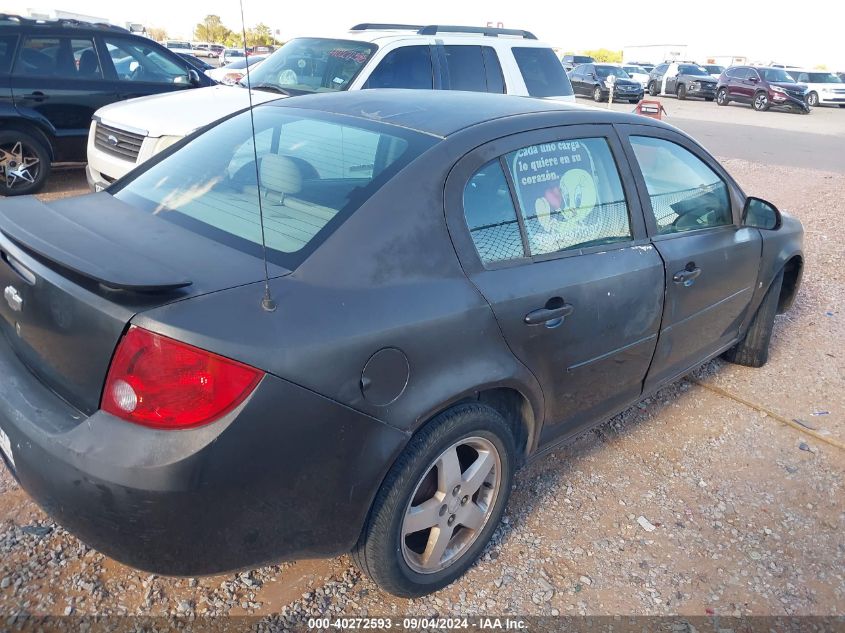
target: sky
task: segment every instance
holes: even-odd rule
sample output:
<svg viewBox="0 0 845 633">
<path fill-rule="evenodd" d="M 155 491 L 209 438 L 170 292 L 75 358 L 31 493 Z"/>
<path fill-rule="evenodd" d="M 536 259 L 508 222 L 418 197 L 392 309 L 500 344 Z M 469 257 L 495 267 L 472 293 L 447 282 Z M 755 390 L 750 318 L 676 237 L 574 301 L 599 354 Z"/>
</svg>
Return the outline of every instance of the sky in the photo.
<svg viewBox="0 0 845 633">
<path fill-rule="evenodd" d="M 502 23 L 505 27 L 527 29 L 558 49 L 575 52 L 598 48 L 620 49 L 629 45 L 658 44 L 686 44 L 688 53 L 700 61 L 709 56 L 745 56 L 751 61 L 771 62 L 802 66 L 826 65 L 830 70 L 845 71 L 845 3 L 840 0 L 810 0 L 806 5 L 789 2 L 762 3 L 739 0 L 708 0 L 700 2 L 635 3 L 630 0 L 603 0 L 600 4 L 591 2 L 525 1 L 427 0 L 421 3 L 404 0 L 369 0 L 362 2 L 327 0 L 316 3 L 243 0 L 247 27 L 264 21 L 285 40 L 302 35 L 338 35 L 360 22 L 481 25 Z M 208 14 L 218 14 L 230 29 L 241 28 L 238 0 L 207 0 L 201 3 L 166 0 L 145 0 L 141 2 L 121 2 L 114 0 L 75 0 L 67 4 L 33 4 L 32 9 L 58 9 L 106 18 L 115 23 L 130 21 L 167 29 L 172 37 L 190 38 L 195 24 Z M 20 7 L 1 9 L 13 13 L 20 12 Z"/>
</svg>

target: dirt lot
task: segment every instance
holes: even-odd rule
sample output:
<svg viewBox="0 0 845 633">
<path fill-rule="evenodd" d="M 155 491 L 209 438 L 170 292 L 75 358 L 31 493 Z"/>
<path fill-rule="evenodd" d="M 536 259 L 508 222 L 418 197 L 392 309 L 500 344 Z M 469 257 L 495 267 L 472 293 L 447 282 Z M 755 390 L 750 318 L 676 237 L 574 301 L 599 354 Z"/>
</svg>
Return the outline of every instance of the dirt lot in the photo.
<svg viewBox="0 0 845 633">
<path fill-rule="evenodd" d="M 197 579 L 158 578 L 129 569 L 89 549 L 42 514 L 4 469 L 0 473 L 0 616 L 23 612 L 35 614 L 238 614 L 246 612 L 267 615 L 274 624 L 302 613 L 449 615 L 481 613 L 516 614 L 681 614 L 685 615 L 842 614 L 845 597 L 845 452 L 833 444 L 845 442 L 845 254 L 842 216 L 845 180 L 841 174 L 776 167 L 730 159 L 724 161 L 750 194 L 760 195 L 798 216 L 805 224 L 807 265 L 802 291 L 791 312 L 778 318 L 769 365 L 757 371 L 716 361 L 563 448 L 527 467 L 518 475 L 506 519 L 481 561 L 463 579 L 434 596 L 408 602 L 385 595 L 353 569 L 349 558 L 291 563 L 239 574 Z M 85 187 L 77 172 L 69 172 L 52 195 Z M 819 435 L 812 436 L 781 423 L 765 411 L 807 424 Z M 736 401 L 731 395 L 759 405 L 756 409 Z"/>
</svg>

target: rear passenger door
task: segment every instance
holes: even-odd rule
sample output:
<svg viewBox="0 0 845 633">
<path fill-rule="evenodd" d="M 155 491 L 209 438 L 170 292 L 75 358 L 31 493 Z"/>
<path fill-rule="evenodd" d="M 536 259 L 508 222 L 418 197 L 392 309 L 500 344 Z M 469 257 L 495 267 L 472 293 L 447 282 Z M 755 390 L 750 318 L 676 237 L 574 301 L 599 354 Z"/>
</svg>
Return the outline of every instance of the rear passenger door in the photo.
<svg viewBox="0 0 845 633">
<path fill-rule="evenodd" d="M 84 161 L 87 136 L 93 114 L 99 108 L 117 100 L 116 85 L 104 77 L 101 60 L 92 37 L 83 33 L 72 36 L 58 36 L 34 32 L 23 37 L 12 71 L 12 92 L 16 108 L 34 111 L 45 117 L 56 129 L 57 161 Z"/>
<path fill-rule="evenodd" d="M 362 89 L 379 88 L 427 89 L 440 88 L 440 82 L 439 73 L 435 73 L 435 69 L 432 54 L 432 47 L 428 45 L 412 45 L 410 46 L 401 46 L 387 52 L 363 83 Z"/>
<path fill-rule="evenodd" d="M 638 398 L 655 347 L 663 301 L 663 264 L 654 247 L 648 242 L 634 183 L 623 158 L 621 144 L 611 126 L 584 125 L 529 132 L 488 143 L 463 158 L 452 171 L 446 187 L 447 217 L 451 234 L 468 277 L 488 301 L 512 351 L 537 377 L 545 395 L 546 421 L 540 440 L 543 444 L 606 416 Z"/>
<path fill-rule="evenodd" d="M 628 136 L 626 146 L 645 208 L 645 219 L 651 239 L 666 264 L 665 299 L 660 336 L 646 383 L 646 390 L 682 375 L 727 347 L 736 340 L 742 324 L 748 317 L 747 310 L 756 285 L 761 254 L 761 238 L 758 230 L 741 226 L 742 194 L 719 165 L 690 140 L 674 131 L 643 126 L 619 126 Z"/>
<path fill-rule="evenodd" d="M 439 57 L 442 80 L 442 88 L 450 90 L 461 90 L 478 92 L 505 93 L 506 89 L 502 69 L 496 53 L 492 47 L 472 45 L 447 45 L 439 44 L 435 47 Z"/>
</svg>

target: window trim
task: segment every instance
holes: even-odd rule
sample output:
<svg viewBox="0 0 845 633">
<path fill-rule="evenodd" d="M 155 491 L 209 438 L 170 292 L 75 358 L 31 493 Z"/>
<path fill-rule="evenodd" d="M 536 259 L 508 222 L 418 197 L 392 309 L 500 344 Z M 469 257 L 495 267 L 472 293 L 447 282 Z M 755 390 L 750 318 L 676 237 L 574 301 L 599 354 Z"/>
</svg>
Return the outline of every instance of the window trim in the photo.
<svg viewBox="0 0 845 633">
<path fill-rule="evenodd" d="M 645 124 L 617 124 L 616 127 L 623 140 L 623 147 L 638 190 L 640 201 L 649 238 L 654 242 L 724 230 L 736 230 L 741 228 L 741 212 L 744 205 L 745 195 L 740 187 L 716 159 L 711 156 L 699 145 L 687 137 L 671 130 Z M 729 192 L 732 222 L 727 224 L 673 233 L 659 233 L 647 186 L 630 139 L 631 135 L 656 138 L 679 145 L 700 160 L 724 182 Z"/>
<path fill-rule="evenodd" d="M 491 140 L 468 153 L 455 163 L 447 179 L 444 192 L 444 202 L 447 225 L 454 246 L 463 267 L 468 274 L 553 260 L 650 244 L 645 224 L 643 210 L 632 171 L 628 164 L 624 146 L 620 137 L 612 125 L 606 123 L 596 124 L 587 123 L 527 130 Z M 571 249 L 484 264 L 479 256 L 468 227 L 463 206 L 463 194 L 465 186 L 476 172 L 491 160 L 500 159 L 500 164 L 506 154 L 525 147 L 550 142 L 584 138 L 604 138 L 608 145 L 619 176 L 628 209 L 631 240 L 577 249 Z M 527 254 L 527 235 L 509 169 L 505 163 L 503 167 L 509 187 L 514 208 L 517 214 Z"/>
</svg>

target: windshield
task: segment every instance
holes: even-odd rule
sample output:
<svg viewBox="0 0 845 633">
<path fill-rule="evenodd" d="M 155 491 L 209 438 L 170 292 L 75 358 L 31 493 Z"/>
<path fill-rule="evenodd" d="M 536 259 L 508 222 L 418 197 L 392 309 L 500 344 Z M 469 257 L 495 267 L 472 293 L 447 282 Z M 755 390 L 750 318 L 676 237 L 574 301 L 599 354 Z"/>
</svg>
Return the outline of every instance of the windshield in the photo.
<svg viewBox="0 0 845 633">
<path fill-rule="evenodd" d="M 696 75 L 700 76 L 705 75 L 711 74 L 703 67 L 691 64 L 681 64 L 678 69 L 679 74 Z"/>
<path fill-rule="evenodd" d="M 183 41 L 169 41 L 166 45 L 167 48 L 176 49 L 185 49 L 190 50 L 192 48 L 189 42 Z"/>
<path fill-rule="evenodd" d="M 539 97 L 569 96 L 573 94 L 571 83 L 562 65 L 551 48 L 531 47 L 513 47 L 512 51 L 530 96 Z"/>
<path fill-rule="evenodd" d="M 782 69 L 778 68 L 760 68 L 758 71 L 764 80 L 771 82 L 779 82 L 794 83 L 794 79 L 786 72 Z"/>
<path fill-rule="evenodd" d="M 812 72 L 808 73 L 801 73 L 801 80 L 811 83 L 843 83 L 839 77 L 831 73 L 823 72 Z M 805 75 L 807 78 L 803 79 Z"/>
<path fill-rule="evenodd" d="M 596 71 L 597 75 L 602 78 L 605 78 L 612 75 L 618 78 L 629 78 L 629 76 L 625 70 L 619 67 L 602 65 L 596 65 Z"/>
<path fill-rule="evenodd" d="M 591 63 L 594 61 L 592 57 L 588 56 L 583 56 L 575 55 L 572 59 L 573 62 L 578 64 L 585 63 Z"/>
<path fill-rule="evenodd" d="M 639 66 L 633 66 L 630 65 L 622 67 L 627 73 L 632 74 L 636 73 L 639 74 L 648 74 L 646 70 Z"/>
<path fill-rule="evenodd" d="M 709 74 L 720 74 L 724 71 L 724 67 L 717 65 L 707 65 L 703 67 L 708 71 Z"/>
<path fill-rule="evenodd" d="M 289 93 L 300 94 L 346 90 L 378 47 L 373 44 L 362 42 L 317 38 L 298 38 L 287 43 L 267 59 L 265 63 L 252 73 L 251 81 L 254 87 L 260 88 L 262 84 L 268 87 L 280 88 Z"/>
<path fill-rule="evenodd" d="M 258 257 L 262 257 L 259 195 L 262 201 L 268 260 L 292 270 L 338 226 L 402 168 L 436 142 L 432 137 L 386 124 L 276 106 L 261 106 L 254 108 L 255 140 L 248 111 L 229 118 L 183 145 L 146 169 L 142 168 L 109 191 L 119 199 L 208 238 Z M 258 154 L 258 179 L 253 144 Z"/>
</svg>

